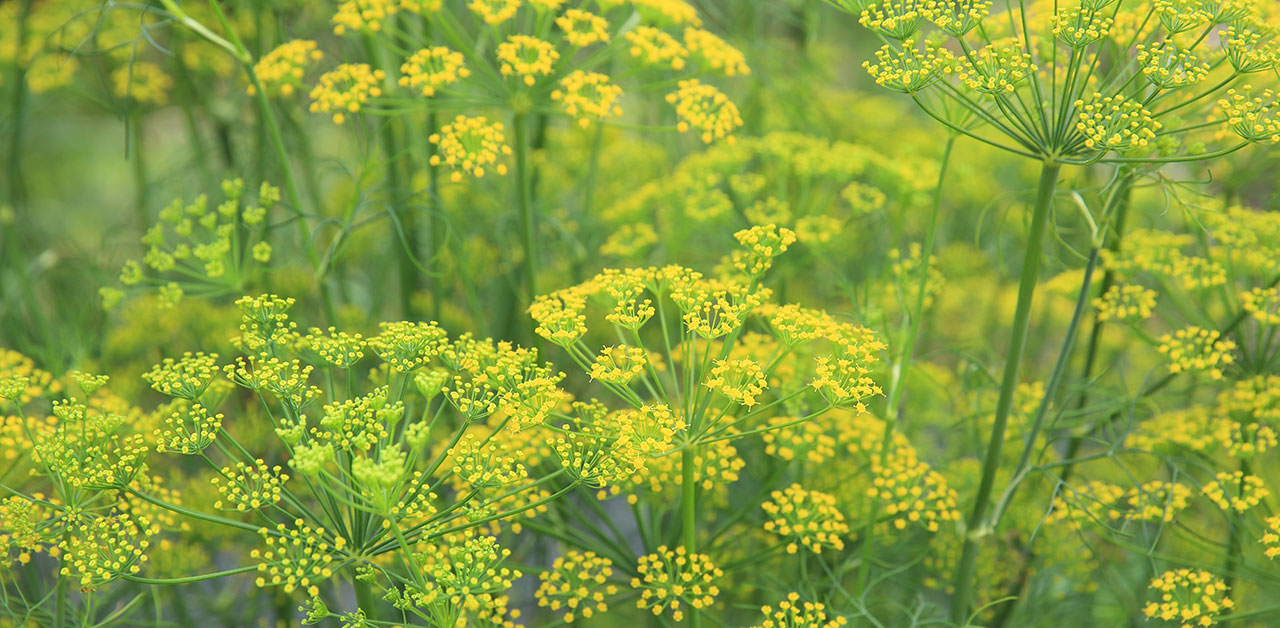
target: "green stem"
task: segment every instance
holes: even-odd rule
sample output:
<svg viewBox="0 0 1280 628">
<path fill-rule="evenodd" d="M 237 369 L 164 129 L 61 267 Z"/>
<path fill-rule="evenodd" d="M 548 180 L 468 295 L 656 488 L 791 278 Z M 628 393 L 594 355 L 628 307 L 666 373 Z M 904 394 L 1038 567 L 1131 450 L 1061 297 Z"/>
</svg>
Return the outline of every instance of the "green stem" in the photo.
<svg viewBox="0 0 1280 628">
<path fill-rule="evenodd" d="M 948 136 L 939 170 L 938 177 L 933 196 L 931 213 L 922 251 L 914 310 L 907 312 L 902 322 L 902 348 L 896 358 L 892 367 L 888 389 L 885 417 L 888 429 L 896 422 L 902 395 L 901 381 L 905 370 L 911 361 L 915 343 L 920 329 L 927 292 L 929 264 L 935 242 L 936 230 L 940 209 L 942 186 L 946 176 L 953 147 L 957 137 L 953 132 Z"/>
<path fill-rule="evenodd" d="M 1001 388 L 992 430 L 982 467 L 981 479 L 972 511 L 967 521 L 961 558 L 954 573 L 955 596 L 952 601 L 951 620 L 960 626 L 967 620 L 972 606 L 971 594 L 979 543 L 988 532 L 986 521 L 996 474 L 999 467 L 1005 435 L 1028 332 L 1031 307 L 1038 280 L 1044 240 L 1057 181 L 1061 170 L 1061 165 L 1047 160 L 1043 165 L 1019 283 L 1019 290 Z"/>
<path fill-rule="evenodd" d="M 144 133 L 141 114 L 136 110 L 137 103 L 133 103 L 134 110 L 129 117 L 129 145 L 132 160 L 135 189 L 135 209 L 139 235 L 144 234 L 150 228 L 150 219 L 148 213 L 149 204 L 147 174 L 143 145 L 143 137 Z"/>
<path fill-rule="evenodd" d="M 538 295 L 536 283 L 538 251 L 535 246 L 537 227 L 536 217 L 532 202 L 532 173 L 529 163 L 528 113 L 517 113 L 514 118 L 514 131 L 516 170 L 518 182 L 518 204 L 521 222 L 521 233 L 525 257 L 524 269 L 525 273 L 525 290 L 529 304 Z"/>
<path fill-rule="evenodd" d="M 369 583 L 365 581 L 357 579 L 354 583 L 355 594 L 358 607 L 364 614 L 367 619 L 376 620 L 377 601 L 373 594 L 372 589 Z"/>
<path fill-rule="evenodd" d="M 957 135 L 951 132 L 946 143 L 933 196 L 931 213 L 922 252 L 914 310 L 906 312 L 901 324 L 899 336 L 902 340 L 902 348 L 895 358 L 891 370 L 880 450 L 881 460 L 885 457 L 891 444 L 901 403 L 902 391 L 902 377 L 911 360 L 923 317 L 927 288 L 929 263 L 935 243 L 937 225 L 940 209 L 942 189 Z M 877 514 L 871 499 L 864 496 L 864 510 L 866 514 L 863 528 L 859 567 L 855 590 L 858 596 L 862 596 L 870 574 L 872 533 Z"/>
<path fill-rule="evenodd" d="M 681 482 L 682 498 L 681 502 L 682 534 L 682 542 L 689 555 L 696 553 L 696 495 L 697 487 L 694 475 L 694 469 L 696 452 L 694 447 L 688 447 L 682 451 L 681 464 L 681 470 L 682 478 Z M 691 626 L 697 627 L 701 626 L 701 615 L 696 609 L 689 609 L 689 615 Z"/>
</svg>

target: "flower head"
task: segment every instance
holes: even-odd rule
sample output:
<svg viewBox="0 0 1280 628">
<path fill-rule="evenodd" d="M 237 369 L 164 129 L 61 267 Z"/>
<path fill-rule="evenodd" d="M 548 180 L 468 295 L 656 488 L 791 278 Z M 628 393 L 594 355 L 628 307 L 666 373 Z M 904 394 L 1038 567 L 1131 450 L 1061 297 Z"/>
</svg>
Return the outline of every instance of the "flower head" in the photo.
<svg viewBox="0 0 1280 628">
<path fill-rule="evenodd" d="M 449 124 L 444 125 L 439 132 L 431 135 L 428 140 L 437 146 L 438 152 L 429 159 L 432 165 L 445 165 L 452 170 L 450 177 L 453 182 L 462 182 L 464 173 L 481 179 L 490 167 L 501 176 L 507 174 L 507 166 L 498 160 L 513 153 L 505 141 L 504 128 L 501 123 L 489 123 L 486 117 L 471 117 L 459 115 Z"/>
</svg>

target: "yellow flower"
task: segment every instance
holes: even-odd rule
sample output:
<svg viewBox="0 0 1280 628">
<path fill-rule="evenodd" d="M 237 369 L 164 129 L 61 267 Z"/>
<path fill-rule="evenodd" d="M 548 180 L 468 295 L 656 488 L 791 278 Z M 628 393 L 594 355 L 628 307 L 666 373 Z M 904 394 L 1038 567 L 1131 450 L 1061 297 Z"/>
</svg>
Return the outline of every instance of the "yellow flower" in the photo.
<svg viewBox="0 0 1280 628">
<path fill-rule="evenodd" d="M 837 628 L 847 625 L 847 620 L 841 616 L 828 619 L 825 605 L 820 603 L 806 602 L 801 603 L 799 594 L 793 592 L 775 606 L 761 606 L 761 612 L 765 619 L 750 628 Z"/>
<path fill-rule="evenodd" d="M 645 65 L 665 65 L 674 70 L 680 70 L 684 68 L 689 51 L 676 39 L 666 32 L 651 26 L 639 26 L 633 30 L 627 32 L 624 37 L 630 45 L 629 50 L 631 56 L 638 59 Z"/>
<path fill-rule="evenodd" d="M 402 75 L 398 82 L 400 86 L 419 89 L 424 96 L 430 97 L 435 95 L 437 88 L 452 84 L 458 80 L 470 76 L 470 70 L 464 66 L 464 57 L 461 53 L 444 46 L 435 46 L 417 51 L 402 64 L 400 70 Z"/>
<path fill-rule="evenodd" d="M 521 77 L 524 84 L 531 86 L 535 84 L 537 77 L 551 74 L 560 55 L 551 42 L 527 35 L 513 35 L 497 46 L 497 56 L 500 62 L 500 70 L 503 76 L 515 75 Z"/>
<path fill-rule="evenodd" d="M 606 597 L 617 594 L 617 586 L 608 581 L 613 575 L 612 561 L 589 551 L 585 552 L 571 550 L 565 554 L 555 559 L 550 570 L 539 574 L 540 585 L 535 594 L 539 606 L 547 608 L 554 612 L 563 612 L 564 621 L 571 624 L 579 617 L 585 620 L 590 619 L 595 615 L 607 611 Z"/>
<path fill-rule="evenodd" d="M 560 81 L 560 88 L 552 92 L 551 97 L 554 101 L 562 102 L 567 113 L 576 119 L 579 125 L 585 128 L 589 126 L 593 119 L 601 119 L 611 116 L 622 116 L 622 109 L 617 103 L 622 94 L 622 88 L 612 83 L 607 75 L 579 70 L 575 70 Z"/>
<path fill-rule="evenodd" d="M 711 32 L 697 28 L 686 28 L 684 34 L 684 46 L 690 55 L 700 57 L 706 65 L 727 76 L 748 75 L 750 71 L 743 53 Z"/>
<path fill-rule="evenodd" d="M 589 12 L 578 9 L 570 9 L 555 20 L 556 24 L 565 34 L 565 38 L 573 45 L 577 47 L 584 47 L 596 43 L 606 43 L 611 39 L 608 32 L 609 24 L 605 19 Z"/>
<path fill-rule="evenodd" d="M 317 84 L 310 93 L 311 102 L 310 109 L 312 113 L 332 113 L 334 124 L 344 124 L 347 113 L 358 113 L 363 105 L 382 95 L 381 83 L 385 78 L 385 72 L 374 69 L 367 64 L 342 64 L 321 76 Z"/>
<path fill-rule="evenodd" d="M 687 552 L 683 545 L 673 550 L 664 545 L 658 547 L 654 553 L 640 557 L 636 569 L 639 576 L 631 579 L 631 587 L 640 590 L 641 595 L 636 608 L 648 609 L 657 617 L 670 608 L 672 612 L 672 619 L 678 622 L 684 618 L 682 603 L 699 610 L 710 606 L 720 591 L 716 583 L 724 574 L 706 555 Z"/>
<path fill-rule="evenodd" d="M 772 491 L 771 500 L 760 504 L 770 518 L 763 526 L 766 531 L 782 537 L 787 542 L 786 551 L 794 555 L 801 545 L 816 554 L 828 548 L 841 551 L 844 547 L 843 536 L 848 534 L 849 530 L 843 515 L 837 507 L 835 497 L 822 492 L 806 490 L 799 484 L 792 484 L 784 489 Z"/>
<path fill-rule="evenodd" d="M 1192 326 L 1161 337 L 1157 350 L 1167 358 L 1169 371 L 1174 374 L 1185 372 L 1202 374 L 1213 380 L 1220 380 L 1224 377 L 1222 367 L 1232 364 L 1235 360 L 1231 352 L 1236 348 L 1236 344 L 1229 339 L 1222 339 L 1219 332 Z"/>
<path fill-rule="evenodd" d="M 293 40 L 281 44 L 258 60 L 254 66 L 254 72 L 263 88 L 269 93 L 288 97 L 303 86 L 302 80 L 309 64 L 323 58 L 323 54 L 317 47 L 317 42 L 310 40 Z M 251 84 L 248 88 L 248 93 L 255 94 L 255 88 Z"/>
<path fill-rule="evenodd" d="M 488 24 L 493 25 L 499 24 L 515 16 L 521 4 L 521 0 L 471 0 L 466 6 Z"/>
<path fill-rule="evenodd" d="M 697 78 L 679 81 L 677 90 L 666 97 L 667 101 L 675 107 L 679 121 L 677 127 L 680 132 L 697 131 L 705 144 L 724 139 L 732 140 L 731 133 L 744 124 L 743 120 L 736 105 L 725 95 L 713 86 L 701 83 Z"/>
<path fill-rule="evenodd" d="M 481 179 L 491 166 L 498 175 L 505 175 L 508 170 L 506 165 L 499 162 L 499 158 L 513 154 L 511 148 L 505 143 L 504 126 L 500 123 L 489 123 L 487 118 L 458 115 L 452 123 L 444 125 L 439 132 L 429 136 L 429 141 L 437 146 L 438 153 L 431 156 L 430 163 L 437 166 L 444 165 L 451 169 L 450 180 L 459 183 L 465 173 Z"/>
<path fill-rule="evenodd" d="M 1228 590 L 1225 584 L 1208 572 L 1183 568 L 1164 572 L 1153 579 L 1149 587 L 1159 596 L 1160 601 L 1147 604 L 1142 610 L 1147 618 L 1172 622 L 1184 628 L 1199 628 L 1211 626 L 1216 622 L 1218 616 L 1227 614 L 1235 605 L 1227 595 Z"/>
</svg>

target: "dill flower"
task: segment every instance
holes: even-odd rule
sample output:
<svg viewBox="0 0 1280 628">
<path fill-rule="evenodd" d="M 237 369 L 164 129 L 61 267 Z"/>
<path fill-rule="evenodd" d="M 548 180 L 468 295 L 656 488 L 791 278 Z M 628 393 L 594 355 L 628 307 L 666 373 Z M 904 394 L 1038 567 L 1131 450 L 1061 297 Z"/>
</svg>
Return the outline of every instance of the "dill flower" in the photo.
<svg viewBox="0 0 1280 628">
<path fill-rule="evenodd" d="M 130 98 L 141 103 L 147 103 L 157 106 L 167 105 L 174 82 L 165 70 L 155 63 L 144 61 L 136 61 L 115 69 L 112 74 L 116 96 L 123 98 Z"/>
<path fill-rule="evenodd" d="M 1136 148 L 1144 148 L 1154 139 L 1163 126 L 1138 102 L 1126 98 L 1122 95 L 1106 96 L 1096 92 L 1091 102 L 1077 101 L 1076 105 L 1080 110 L 1075 128 L 1087 137 L 1084 142 L 1086 147 L 1121 152 Z"/>
<path fill-rule="evenodd" d="M 612 561 L 589 551 L 583 552 L 572 550 L 552 562 L 551 570 L 539 574 L 540 585 L 535 594 L 539 606 L 547 608 L 554 612 L 563 612 L 564 621 L 571 624 L 579 617 L 585 620 L 607 611 L 606 597 L 617 594 L 617 587 L 608 581 L 613 575 Z"/>
<path fill-rule="evenodd" d="M 166 428 L 154 430 L 157 440 L 156 451 L 161 453 L 168 452 L 189 455 L 200 454 L 215 441 L 225 416 L 221 414 L 211 414 L 201 403 L 189 403 L 179 400 L 170 405 L 171 411 L 163 412 Z"/>
<path fill-rule="evenodd" d="M 992 44 L 979 49 L 974 56 L 965 56 L 956 67 L 957 78 L 971 89 L 983 93 L 993 95 L 1012 93 L 1023 83 L 1033 76 L 1037 69 L 1032 62 L 1032 56 L 1026 52 L 1020 41 L 1015 39 L 1009 45 Z M 917 71 L 925 71 L 921 79 L 927 82 L 933 74 L 929 69 L 932 64 L 921 63 Z M 919 89 L 918 80 L 909 75 L 903 75 L 904 86 Z M 908 80 L 917 81 L 917 84 L 906 84 Z M 938 55 L 938 59 L 945 59 L 947 55 Z"/>
<path fill-rule="evenodd" d="M 729 98 L 713 86 L 701 83 L 697 78 L 679 81 L 677 90 L 667 95 L 666 100 L 674 106 L 679 120 L 677 127 L 680 132 L 697 131 L 705 144 L 718 140 L 727 139 L 732 142 L 731 133 L 744 123 L 737 107 Z"/>
<path fill-rule="evenodd" d="M 1130 510 L 1132 518 L 1144 521 L 1160 521 L 1166 523 L 1171 522 L 1178 513 L 1185 509 L 1191 496 L 1191 490 L 1182 484 L 1161 481 L 1157 480 L 1145 483 L 1128 491 L 1125 500 Z"/>
<path fill-rule="evenodd" d="M 705 65 L 730 77 L 750 74 L 750 69 L 743 53 L 714 34 L 700 28 L 686 28 L 684 32 L 684 49 L 691 56 L 701 59 Z"/>
<path fill-rule="evenodd" d="M 485 442 L 472 433 L 466 433 L 448 452 L 449 459 L 453 461 L 453 473 L 465 484 L 478 488 L 489 488 L 509 485 L 527 477 L 525 465 L 519 461 L 522 456 L 520 451 L 510 451 L 506 443 L 491 441 Z"/>
<path fill-rule="evenodd" d="M 1100 297 L 1094 299 L 1092 304 L 1097 311 L 1098 321 L 1116 320 L 1131 323 L 1139 322 L 1150 317 L 1154 310 L 1158 296 L 1156 292 L 1140 285 L 1134 284 L 1119 285 L 1113 285 Z"/>
<path fill-rule="evenodd" d="M 0 548 L 7 550 L 17 550 L 16 562 L 20 565 L 28 565 L 32 559 L 32 555 L 46 550 L 50 535 L 45 529 L 44 523 L 50 516 L 48 509 L 35 501 L 19 495 L 13 495 L 0 500 Z M 33 499 L 43 499 L 42 494 L 34 494 Z"/>
<path fill-rule="evenodd" d="M 1161 337 L 1158 350 L 1169 362 L 1168 367 L 1171 373 L 1187 372 L 1201 374 L 1213 380 L 1223 380 L 1222 368 L 1235 362 L 1231 352 L 1237 347 L 1231 339 L 1220 339 L 1220 333 L 1213 330 L 1207 330 L 1192 326 Z"/>
<path fill-rule="evenodd" d="M 142 376 L 157 392 L 177 398 L 194 401 L 202 396 L 218 373 L 217 360 L 218 354 L 210 354 L 185 352 L 180 359 L 166 358 Z"/>
<path fill-rule="evenodd" d="M 1202 493 L 1222 509 L 1243 512 L 1259 504 L 1270 493 L 1265 487 L 1262 479 L 1253 475 L 1246 475 L 1240 470 L 1232 472 L 1221 472 L 1216 475 L 1216 481 L 1208 483 L 1202 488 Z"/>
<path fill-rule="evenodd" d="M 61 566 L 58 573 L 76 580 L 82 590 L 93 590 L 120 577 L 138 573 L 147 559 L 145 552 L 151 544 L 140 524 L 124 513 L 107 516 L 83 516 L 69 525 L 63 538 L 58 544 Z"/>
<path fill-rule="evenodd" d="M 346 539 L 338 535 L 330 542 L 323 527 L 313 528 L 301 519 L 296 519 L 290 527 L 281 522 L 272 529 L 262 528 L 258 530 L 266 549 L 252 549 L 250 556 L 259 561 L 257 569 L 259 574 L 255 582 L 258 587 L 281 586 L 286 594 L 300 588 L 312 597 L 319 595 L 318 583 L 330 577 L 333 573 L 334 563 L 346 547 Z"/>
<path fill-rule="evenodd" d="M 554 344 L 564 347 L 571 345 L 583 336 L 587 330 L 585 322 L 586 295 L 580 290 L 569 289 L 538 296 L 528 310 L 532 318 L 538 323 L 536 333 Z"/>
<path fill-rule="evenodd" d="M 381 31 L 382 22 L 397 13 L 400 8 L 400 0 L 346 0 L 338 4 L 337 11 L 330 20 L 334 23 L 334 35 L 344 35 L 348 30 L 357 31 Z"/>
<path fill-rule="evenodd" d="M 1159 596 L 1159 600 L 1148 603 L 1142 610 L 1148 619 L 1158 619 L 1179 625 L 1183 628 L 1207 627 L 1216 623 L 1217 616 L 1230 611 L 1235 605 L 1227 595 L 1228 590 L 1225 584 L 1208 572 L 1183 568 L 1163 572 L 1151 581 L 1149 588 Z"/>
<path fill-rule="evenodd" d="M 787 542 L 786 551 L 794 555 L 800 545 L 817 554 L 828 548 L 840 550 L 845 547 L 841 537 L 848 534 L 849 528 L 836 504 L 835 497 L 822 492 L 806 490 L 799 484 L 792 484 L 784 489 L 772 491 L 770 501 L 763 502 L 761 506 L 770 518 L 764 525 L 765 531 L 778 535 Z"/>
<path fill-rule="evenodd" d="M 639 256 L 659 242 L 659 235 L 652 225 L 646 223 L 622 224 L 613 233 L 609 235 L 599 249 L 599 254 L 625 259 L 631 259 Z"/>
<path fill-rule="evenodd" d="M 254 65 L 254 72 L 264 90 L 273 95 L 290 96 L 303 86 L 303 79 L 309 65 L 323 58 L 323 53 L 319 50 L 315 41 L 309 40 L 291 40 L 280 45 L 261 57 Z M 251 96 L 257 90 L 251 85 L 246 89 Z"/>
<path fill-rule="evenodd" d="M 765 454 L 787 461 L 800 460 L 811 464 L 820 465 L 835 455 L 835 440 L 821 423 L 814 421 L 802 421 L 796 417 L 779 416 L 769 419 L 768 424 L 771 429 L 762 433 L 761 437 L 765 445 Z"/>
<path fill-rule="evenodd" d="M 435 166 L 446 165 L 451 169 L 450 180 L 456 183 L 462 181 L 464 173 L 481 179 L 490 166 L 499 175 L 507 174 L 507 165 L 498 162 L 500 158 L 511 155 L 513 150 L 505 143 L 504 126 L 500 123 L 489 123 L 486 117 L 470 117 L 460 114 L 449 124 L 444 125 L 439 132 L 429 136 L 429 141 L 437 146 L 439 152 L 431 156 L 430 163 Z"/>
<path fill-rule="evenodd" d="M 433 322 L 418 322 L 403 321 L 380 323 L 381 334 L 368 340 L 367 344 L 393 371 L 407 373 L 420 369 L 441 352 L 447 340 L 447 334 Z"/>
<path fill-rule="evenodd" d="M 503 627 L 514 625 L 504 619 L 508 612 L 508 598 L 505 594 L 522 575 L 521 571 L 504 566 L 504 562 L 510 555 L 510 550 L 499 546 L 496 538 L 489 536 L 472 536 L 442 545 L 429 545 L 426 550 L 415 555 L 427 577 L 425 585 L 412 591 L 412 600 L 416 605 L 430 607 L 432 616 L 442 621 L 444 625 L 473 625 L 466 620 L 469 615 L 477 625 Z"/>
<path fill-rule="evenodd" d="M 551 99 L 563 103 L 567 114 L 575 118 L 581 127 L 588 127 L 593 119 L 601 119 L 611 116 L 617 117 L 622 115 L 621 107 L 616 104 L 622 93 L 621 87 L 611 83 L 608 76 L 600 73 L 577 70 L 560 80 L 560 88 L 552 92 Z"/>
<path fill-rule="evenodd" d="M 706 555 L 687 552 L 684 547 L 678 547 L 673 550 L 662 544 L 654 553 L 639 557 L 636 569 L 639 576 L 631 579 L 631 586 L 641 592 L 636 608 L 649 609 L 656 617 L 670 609 L 674 621 L 682 621 L 684 614 L 682 604 L 686 604 L 696 609 L 708 608 L 720 591 L 716 583 L 724 574 Z"/>
<path fill-rule="evenodd" d="M 399 86 L 420 90 L 423 96 L 431 97 L 436 94 L 437 89 L 451 84 L 461 79 L 469 77 L 471 72 L 465 65 L 464 56 L 459 52 L 444 46 L 434 46 L 419 50 L 410 56 L 400 67 L 401 76 L 398 81 Z"/>
<path fill-rule="evenodd" d="M 1260 541 L 1265 546 L 1264 553 L 1268 559 L 1274 559 L 1280 555 L 1280 516 L 1271 516 L 1266 519 L 1266 529 Z"/>
<path fill-rule="evenodd" d="M 637 455 L 644 447 L 633 447 L 626 439 L 627 435 L 620 430 L 617 422 L 629 418 L 627 414 L 611 413 L 600 404 L 575 402 L 573 406 L 576 414 L 572 421 L 561 426 L 565 437 L 553 444 L 554 450 L 562 465 L 571 477 L 589 487 L 599 488 L 627 480 L 642 465 Z"/>
<path fill-rule="evenodd" d="M 503 76 L 517 75 L 528 86 L 534 86 L 538 76 L 550 75 L 553 71 L 555 63 L 559 60 L 560 54 L 552 43 L 538 38 L 526 35 L 513 35 L 497 46 L 497 57 L 501 63 L 500 70 Z"/>
<path fill-rule="evenodd" d="M 361 334 L 357 333 L 352 334 L 340 331 L 333 327 L 329 327 L 327 333 L 317 328 L 311 328 L 302 339 L 304 346 L 314 353 L 319 360 L 331 366 L 348 370 L 365 356 L 364 349 L 369 345 Z"/>
<path fill-rule="evenodd" d="M 395 421 L 389 419 L 398 417 L 397 413 L 403 411 L 403 402 L 388 403 L 389 389 L 384 385 L 364 396 L 324 405 L 319 427 L 312 429 L 312 435 L 320 440 L 329 442 L 348 452 L 367 451 L 387 436 Z"/>
<path fill-rule="evenodd" d="M 1236 135 L 1249 142 L 1274 144 L 1280 141 L 1280 102 L 1271 90 L 1263 90 L 1259 96 L 1250 96 L 1251 86 L 1245 85 L 1242 93 L 1233 89 L 1228 91 L 1218 104 L 1230 128 Z"/>
<path fill-rule="evenodd" d="M 244 349 L 255 352 L 264 349 L 270 349 L 287 344 L 293 339 L 297 325 L 289 319 L 288 311 L 296 301 L 291 298 L 282 298 L 268 293 L 255 297 L 246 296 L 235 301 L 243 315 L 240 327 L 241 335 L 239 343 Z"/>
<path fill-rule="evenodd" d="M 565 39 L 575 46 L 581 48 L 596 43 L 607 43 L 610 39 L 608 22 L 603 17 L 578 9 L 568 9 L 555 20 L 556 25 L 564 32 Z"/>
<path fill-rule="evenodd" d="M 1106 37 L 1114 23 L 1113 12 L 1108 12 L 1105 6 L 1098 6 L 1082 2 L 1079 6 L 1063 6 L 1050 19 L 1051 31 L 1055 38 L 1071 48 L 1082 49 Z"/>
<path fill-rule="evenodd" d="M 900 93 L 911 94 L 927 89 L 954 71 L 956 66 L 955 57 L 946 49 L 925 41 L 923 49 L 919 48 L 914 40 L 905 40 L 900 50 L 886 44 L 874 54 L 878 62 L 874 64 L 864 60 L 863 67 L 878 85 Z M 992 51 L 980 58 L 989 61 L 1009 61 L 1017 58 Z M 976 80 L 976 85 L 992 84 L 993 88 L 1014 85 L 1006 80 Z M 981 66 L 970 66 L 973 72 L 962 75 L 972 77 L 981 76 Z M 1012 75 L 1022 70 L 1015 68 L 1005 73 Z"/>
<path fill-rule="evenodd" d="M 928 20 L 944 32 L 954 37 L 960 38 L 975 28 L 989 15 L 992 4 L 992 0 L 925 0 L 924 13 Z"/>
<path fill-rule="evenodd" d="M 919 460 L 917 451 L 909 443 L 893 447 L 883 458 L 879 452 L 871 454 L 872 485 L 867 490 L 867 495 L 881 502 L 879 509 L 895 529 L 900 531 L 906 529 L 908 525 L 918 525 L 930 532 L 938 532 L 941 524 L 960 520 L 957 492 L 949 487 L 944 477 L 925 462 Z"/>
<path fill-rule="evenodd" d="M 470 0 L 467 4 L 467 8 L 488 24 L 493 25 L 500 24 L 515 16 L 521 4 L 521 0 Z"/>
<path fill-rule="evenodd" d="M 223 467 L 220 472 L 221 477 L 212 478 L 211 482 L 217 489 L 222 498 L 214 503 L 214 508 L 242 511 L 256 511 L 279 502 L 282 498 L 284 484 L 289 478 L 279 465 L 269 466 L 261 459 L 257 459 L 251 465 L 239 460 L 233 466 Z"/>
<path fill-rule="evenodd" d="M 1189 51 L 1179 48 L 1170 41 L 1158 41 L 1147 46 L 1140 44 L 1136 46 L 1138 62 L 1143 65 L 1142 72 L 1144 78 L 1157 88 L 1168 90 L 1189 87 L 1202 81 L 1208 76 L 1210 68 L 1208 63 L 1202 62 Z"/>
<path fill-rule="evenodd" d="M 643 348 L 624 345 L 618 345 L 604 348 L 596 357 L 589 374 L 592 379 L 616 385 L 625 386 L 634 378 L 641 375 L 649 364 L 646 353 Z"/>
<path fill-rule="evenodd" d="M 757 399 L 768 386 L 762 367 L 757 361 L 746 359 L 730 359 L 728 360 L 715 360 L 703 383 L 704 386 L 726 397 L 730 402 L 750 408 L 758 403 Z"/>
<path fill-rule="evenodd" d="M 776 607 L 767 605 L 761 607 L 761 612 L 764 617 L 759 623 L 753 624 L 752 628 L 838 628 L 847 624 L 847 620 L 840 615 L 829 619 L 826 610 L 826 606 L 820 603 L 808 602 L 800 602 L 800 595 L 794 592 L 788 594 L 785 599 L 777 603 Z"/>
<path fill-rule="evenodd" d="M 624 36 L 629 45 L 629 53 L 643 64 L 650 66 L 666 66 L 678 71 L 685 67 L 688 51 L 680 41 L 664 31 L 654 27 L 642 25 L 628 32 Z"/>
<path fill-rule="evenodd" d="M 1268 326 L 1280 325 L 1280 288 L 1265 288 L 1258 287 L 1240 294 L 1242 309 L 1261 323 Z"/>
<path fill-rule="evenodd" d="M 358 64 L 344 63 L 322 75 L 309 95 L 312 101 L 310 108 L 311 113 L 332 113 L 332 118 L 335 124 L 344 124 L 347 113 L 358 113 L 363 105 L 382 95 L 381 84 L 385 78 L 385 72 L 362 63 Z"/>
</svg>

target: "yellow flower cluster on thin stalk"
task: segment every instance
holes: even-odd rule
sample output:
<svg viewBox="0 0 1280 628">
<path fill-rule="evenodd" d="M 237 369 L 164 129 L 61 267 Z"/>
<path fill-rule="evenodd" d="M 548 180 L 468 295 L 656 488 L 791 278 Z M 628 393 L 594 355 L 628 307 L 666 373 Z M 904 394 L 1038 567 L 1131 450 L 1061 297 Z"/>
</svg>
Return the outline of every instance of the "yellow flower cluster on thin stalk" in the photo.
<svg viewBox="0 0 1280 628">
<path fill-rule="evenodd" d="M 364 63 L 350 60 L 321 75 L 311 94 L 311 112 L 329 113 L 339 125 L 353 114 L 395 115 L 403 111 L 422 110 L 471 112 L 477 108 L 506 109 L 521 115 L 549 103 L 559 103 L 562 113 L 583 127 L 623 115 L 623 96 L 659 84 L 673 84 L 672 74 L 686 79 L 666 97 L 678 112 L 680 130 L 695 132 L 707 142 L 728 139 L 744 123 L 735 105 L 717 88 L 698 79 L 712 76 L 737 77 L 751 74 L 744 54 L 723 38 L 704 29 L 693 6 L 681 0 L 654 2 L 612 2 L 561 8 L 561 3 L 482 0 L 464 3 L 343 0 L 332 18 L 335 35 L 363 37 L 377 49 L 406 57 L 398 62 L 399 76 L 390 75 L 394 68 L 369 65 L 380 60 L 376 54 Z M 292 91 L 292 81 L 312 59 L 312 50 L 300 41 L 289 41 L 262 57 L 259 79 L 278 92 Z M 420 20 L 431 26 L 426 33 L 404 26 Z M 410 91 L 402 96 L 391 89 L 398 86 Z M 492 39 L 494 45 L 476 45 Z"/>
<path fill-rule="evenodd" d="M 1119 0 L 1078 0 L 1066 3 L 1019 1 L 993 13 L 991 2 L 952 0 L 826 0 L 853 15 L 885 44 L 864 67 L 880 86 L 908 95 L 925 113 L 956 132 L 1020 155 L 1063 163 L 1195 161 L 1232 152 L 1252 143 L 1274 143 L 1280 124 L 1272 92 L 1252 86 L 1280 62 L 1273 18 L 1256 3 L 1214 2 L 1130 2 Z"/>
<path fill-rule="evenodd" d="M 189 203 L 177 198 L 159 212 L 159 221 L 147 229 L 141 240 L 146 248 L 141 260 L 127 260 L 119 273 L 120 287 L 104 287 L 99 291 L 105 307 L 112 308 L 130 294 L 146 290 L 155 291 L 163 303 L 172 305 L 186 295 L 205 297 L 242 293 L 252 283 L 260 279 L 267 263 L 272 260 L 273 247 L 267 238 L 268 216 L 281 198 L 281 190 L 267 183 L 262 183 L 254 199 L 247 195 L 243 179 L 232 179 L 222 182 L 221 189 L 225 200 L 213 207 L 207 195 L 200 195 Z"/>
</svg>

